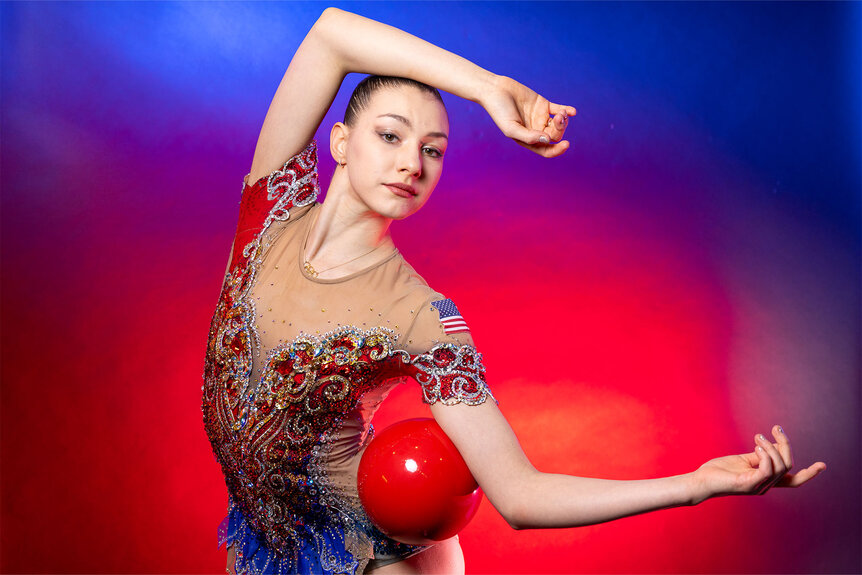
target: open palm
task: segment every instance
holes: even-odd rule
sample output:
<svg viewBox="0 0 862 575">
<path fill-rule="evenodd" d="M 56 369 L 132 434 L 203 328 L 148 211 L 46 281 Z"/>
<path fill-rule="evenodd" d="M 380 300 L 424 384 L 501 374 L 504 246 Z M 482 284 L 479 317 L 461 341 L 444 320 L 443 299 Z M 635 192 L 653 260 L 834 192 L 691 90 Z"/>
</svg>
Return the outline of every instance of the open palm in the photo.
<svg viewBox="0 0 862 575">
<path fill-rule="evenodd" d="M 776 425 L 772 431 L 777 443 L 770 443 L 762 434 L 755 437 L 756 449 L 750 453 L 720 457 L 706 462 L 694 473 L 701 487 L 699 500 L 719 496 L 737 494 L 763 494 L 772 487 L 798 487 L 814 477 L 826 468 L 825 462 L 818 462 L 794 474 L 788 473 L 794 464 L 789 440 L 780 427 Z"/>
</svg>

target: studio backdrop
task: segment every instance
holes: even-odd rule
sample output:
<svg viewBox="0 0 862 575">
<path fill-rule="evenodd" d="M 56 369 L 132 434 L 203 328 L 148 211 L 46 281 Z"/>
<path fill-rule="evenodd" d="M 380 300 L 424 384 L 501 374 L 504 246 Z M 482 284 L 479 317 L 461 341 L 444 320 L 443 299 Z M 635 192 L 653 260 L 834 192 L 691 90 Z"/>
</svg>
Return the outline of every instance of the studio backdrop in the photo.
<svg viewBox="0 0 862 575">
<path fill-rule="evenodd" d="M 461 536 L 468 573 L 851 573 L 860 571 L 860 33 L 859 3 L 552 3 L 356 2 L 337 6 L 404 29 L 579 110 L 567 133 L 573 147 L 559 159 L 542 159 L 503 136 L 480 106 L 444 93 L 451 120 L 451 139 L 440 186 L 420 213 L 392 226 L 398 248 L 429 284 L 457 302 L 485 362 L 489 384 L 534 466 L 543 471 L 615 479 L 639 479 L 687 473 L 713 457 L 753 450 L 753 436 L 781 423 L 793 442 L 798 465 L 825 460 L 827 471 L 800 490 L 774 490 L 763 497 L 724 498 L 590 527 L 512 531 L 487 500 Z M 221 573 L 226 562 L 215 532 L 227 510 L 227 490 L 201 423 L 201 389 L 206 341 L 237 219 L 242 177 L 248 173 L 261 123 L 290 58 L 326 3 L 74 3 L 8 2 L 2 4 L 2 469 L 2 571 L 9 573 Z M 374 420 L 378 430 L 400 419 L 430 415 L 417 384 L 397 388 Z M 329 130 L 361 76 L 349 76 L 318 133 L 323 191 L 335 164 L 327 154 Z"/>
</svg>

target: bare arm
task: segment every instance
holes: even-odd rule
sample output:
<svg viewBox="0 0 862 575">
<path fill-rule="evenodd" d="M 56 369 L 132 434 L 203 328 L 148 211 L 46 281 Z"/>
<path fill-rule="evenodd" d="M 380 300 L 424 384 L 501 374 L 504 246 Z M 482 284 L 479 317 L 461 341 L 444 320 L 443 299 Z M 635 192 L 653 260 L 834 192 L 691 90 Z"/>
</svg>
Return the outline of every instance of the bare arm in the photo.
<svg viewBox="0 0 862 575">
<path fill-rule="evenodd" d="M 559 142 L 565 129 L 565 117 L 576 113 L 574 108 L 553 104 L 514 80 L 493 74 L 463 58 L 395 28 L 336 8 L 327 8 L 305 37 L 286 70 L 266 115 L 255 151 L 249 182 L 253 182 L 279 168 L 286 159 L 301 151 L 315 133 L 347 74 L 353 72 L 406 77 L 422 82 L 483 105 L 503 132 L 543 155 L 549 156 L 561 154 L 569 145 Z M 549 116 L 558 120 L 550 126 L 545 126 Z"/>
<path fill-rule="evenodd" d="M 513 528 L 556 528 L 589 525 L 656 510 L 699 503 L 710 497 L 733 494 L 762 493 L 774 486 L 799 486 L 826 468 L 820 461 L 795 475 L 786 474 L 793 464 L 789 441 L 777 425 L 773 432 L 778 443 L 774 444 L 758 435 L 756 452 L 711 460 L 692 473 L 656 479 L 621 481 L 543 473 L 535 469 L 524 454 L 510 426 L 492 400 L 477 406 L 433 404 L 431 408 L 434 417 L 456 446 L 491 503 Z"/>
</svg>

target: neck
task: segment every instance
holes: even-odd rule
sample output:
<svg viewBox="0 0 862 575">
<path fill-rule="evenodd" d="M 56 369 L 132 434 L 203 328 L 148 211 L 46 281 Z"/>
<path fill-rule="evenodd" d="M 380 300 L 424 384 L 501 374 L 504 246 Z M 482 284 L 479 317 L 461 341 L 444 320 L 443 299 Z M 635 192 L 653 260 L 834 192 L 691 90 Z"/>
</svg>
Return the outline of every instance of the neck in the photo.
<svg viewBox="0 0 862 575">
<path fill-rule="evenodd" d="M 363 267 L 389 253 L 394 246 L 389 230 L 392 220 L 373 211 L 352 192 L 345 176 L 336 170 L 316 219 L 309 233 L 305 253 L 306 260 L 314 263 L 315 267 L 322 269 L 340 264 L 355 257 L 375 249 L 375 251 L 357 259 L 354 266 L 348 264 L 332 272 L 336 275 L 342 275 L 352 267 Z"/>
</svg>

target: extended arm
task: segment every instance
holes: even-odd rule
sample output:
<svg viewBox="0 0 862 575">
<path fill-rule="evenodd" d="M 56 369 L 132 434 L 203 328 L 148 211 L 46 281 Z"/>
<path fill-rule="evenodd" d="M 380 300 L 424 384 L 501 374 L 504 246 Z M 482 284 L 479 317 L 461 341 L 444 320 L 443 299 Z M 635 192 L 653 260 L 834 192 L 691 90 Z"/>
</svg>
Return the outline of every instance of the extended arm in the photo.
<svg viewBox="0 0 862 575">
<path fill-rule="evenodd" d="M 706 463 L 695 472 L 657 479 L 619 481 L 546 473 L 536 470 L 528 460 L 508 423 L 492 400 L 477 406 L 435 404 L 430 407 L 435 418 L 459 450 L 471 471 L 490 501 L 513 528 L 556 528 L 589 525 L 656 510 L 699 503 L 708 498 L 732 494 L 763 493 L 772 486 L 799 486 L 826 468 L 821 461 L 792 476 L 786 473 L 793 464 L 789 441 L 777 425 L 773 430 L 777 443 L 773 444 L 761 436 L 756 439 L 757 447 L 753 453 L 719 458 Z"/>
<path fill-rule="evenodd" d="M 283 77 L 264 120 L 252 163 L 250 183 L 280 167 L 286 159 L 298 153 L 313 136 L 331 104 L 345 76 L 352 72 L 405 77 L 422 82 L 483 105 L 504 133 L 545 156 L 559 155 L 568 147 L 568 143 L 559 142 L 565 129 L 565 117 L 575 113 L 574 108 L 553 104 L 514 80 L 493 74 L 463 58 L 395 28 L 339 9 L 327 8 L 301 43 Z M 550 116 L 556 119 L 550 126 L 545 125 Z"/>
</svg>

